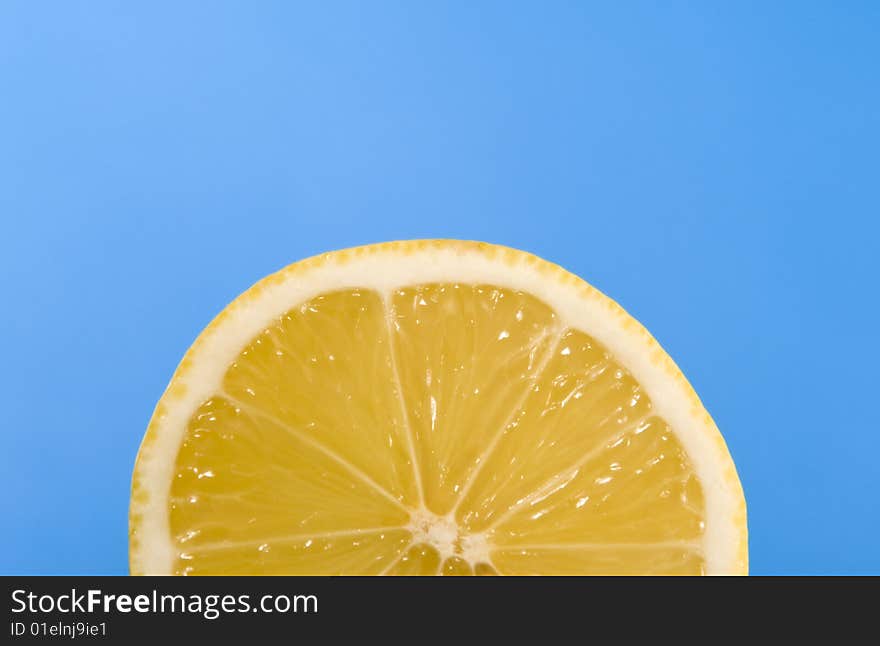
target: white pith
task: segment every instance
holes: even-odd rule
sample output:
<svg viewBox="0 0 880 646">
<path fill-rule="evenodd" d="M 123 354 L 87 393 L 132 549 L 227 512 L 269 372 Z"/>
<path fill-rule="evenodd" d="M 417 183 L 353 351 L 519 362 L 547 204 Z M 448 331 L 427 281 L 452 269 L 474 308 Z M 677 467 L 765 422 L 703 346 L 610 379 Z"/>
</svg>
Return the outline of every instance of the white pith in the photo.
<svg viewBox="0 0 880 646">
<path fill-rule="evenodd" d="M 176 556 L 168 521 L 168 498 L 178 449 L 185 435 L 188 420 L 202 402 L 220 391 L 223 375 L 244 347 L 275 318 L 303 302 L 325 292 L 348 288 L 373 289 L 387 298 L 397 288 L 432 282 L 488 284 L 530 293 L 554 309 L 561 326 L 581 330 L 598 340 L 629 370 L 653 402 L 655 412 L 668 422 L 685 450 L 702 485 L 706 511 L 705 530 L 701 547 L 708 574 L 722 574 L 742 571 L 740 514 L 741 496 L 732 462 L 716 430 L 685 381 L 670 375 L 669 362 L 647 333 L 608 299 L 575 279 L 562 279 L 542 264 L 527 261 L 527 256 L 488 253 L 475 247 L 450 245 L 398 250 L 394 248 L 328 260 L 283 276 L 281 281 L 266 281 L 252 297 L 246 296 L 228 307 L 225 318 L 208 327 L 190 353 L 187 370 L 175 376 L 172 385 L 186 386 L 171 402 L 166 395 L 164 414 L 154 419 L 153 442 L 142 447 L 135 476 L 146 491 L 145 502 L 132 503 L 132 512 L 140 516 L 138 547 L 134 548 L 130 559 L 146 574 L 171 574 Z M 490 546 L 482 535 L 460 535 L 453 519 L 438 517 L 424 510 L 412 510 L 409 528 L 415 543 L 431 544 L 443 558 L 457 556 L 473 565 L 490 562 Z"/>
</svg>

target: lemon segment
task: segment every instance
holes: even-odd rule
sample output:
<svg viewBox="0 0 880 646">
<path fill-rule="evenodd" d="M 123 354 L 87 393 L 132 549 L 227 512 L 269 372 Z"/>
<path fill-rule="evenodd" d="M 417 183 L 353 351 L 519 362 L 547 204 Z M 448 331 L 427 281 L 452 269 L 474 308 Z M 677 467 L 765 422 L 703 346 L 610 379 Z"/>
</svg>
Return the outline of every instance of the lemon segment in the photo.
<svg viewBox="0 0 880 646">
<path fill-rule="evenodd" d="M 392 567 L 388 568 L 385 573 L 389 575 L 402 576 L 433 576 L 439 574 L 443 565 L 439 554 L 436 549 L 429 545 L 419 544 L 409 548 Z"/>
<path fill-rule="evenodd" d="M 447 514 L 458 500 L 469 477 L 479 466 L 493 435 L 503 431 L 531 388 L 550 350 L 557 324 L 552 310 L 532 296 L 487 285 L 440 284 L 395 290 L 392 300 L 393 339 L 399 366 L 398 371 L 408 419 L 414 438 L 424 489 L 425 505 L 436 514 Z"/>
</svg>

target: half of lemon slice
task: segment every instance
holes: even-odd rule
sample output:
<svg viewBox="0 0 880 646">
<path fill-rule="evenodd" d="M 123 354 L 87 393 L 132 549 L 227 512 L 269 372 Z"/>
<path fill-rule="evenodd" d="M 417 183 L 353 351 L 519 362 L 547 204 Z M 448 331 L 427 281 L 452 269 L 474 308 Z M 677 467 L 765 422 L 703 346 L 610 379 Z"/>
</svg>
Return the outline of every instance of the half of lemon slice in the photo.
<svg viewBox="0 0 880 646">
<path fill-rule="evenodd" d="M 259 282 L 227 307 L 201 334 L 180 364 L 149 425 L 134 470 L 130 514 L 130 569 L 136 574 L 736 574 L 747 572 L 746 510 L 741 485 L 723 439 L 684 376 L 648 332 L 617 305 L 576 276 L 526 253 L 487 244 L 453 241 L 415 241 L 374 245 L 332 253 L 299 262 Z"/>
</svg>

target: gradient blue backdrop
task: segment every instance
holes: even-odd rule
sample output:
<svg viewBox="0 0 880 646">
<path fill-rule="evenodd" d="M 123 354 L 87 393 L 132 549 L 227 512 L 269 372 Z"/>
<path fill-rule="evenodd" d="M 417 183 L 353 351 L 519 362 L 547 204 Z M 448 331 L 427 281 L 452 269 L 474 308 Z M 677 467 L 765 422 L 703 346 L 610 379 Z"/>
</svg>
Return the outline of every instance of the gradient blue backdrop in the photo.
<svg viewBox="0 0 880 646">
<path fill-rule="evenodd" d="M 880 573 L 878 478 L 878 235 L 880 231 L 880 4 L 873 2 L 353 2 L 27 2 L 0 4 L 0 340 L 3 362 L 0 371 L 0 573 L 126 573 L 127 510 L 132 463 L 153 407 L 181 356 L 198 332 L 227 302 L 257 279 L 293 261 L 322 251 L 388 239 L 447 237 L 488 240 L 529 250 L 567 267 L 612 296 L 648 327 L 681 365 L 725 434 L 747 492 L 753 573 Z"/>
</svg>

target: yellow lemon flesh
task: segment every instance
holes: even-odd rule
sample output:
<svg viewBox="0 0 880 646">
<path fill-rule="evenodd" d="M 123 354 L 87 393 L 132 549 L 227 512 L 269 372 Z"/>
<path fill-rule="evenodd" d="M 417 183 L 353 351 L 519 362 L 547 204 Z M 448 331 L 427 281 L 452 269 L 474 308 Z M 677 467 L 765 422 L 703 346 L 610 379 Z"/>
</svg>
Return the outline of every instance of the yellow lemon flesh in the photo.
<svg viewBox="0 0 880 646">
<path fill-rule="evenodd" d="M 393 574 L 412 575 L 745 573 L 747 566 L 745 506 L 736 472 L 721 436 L 683 376 L 647 332 L 609 299 L 562 269 L 524 253 L 480 243 L 426 241 L 369 246 L 325 255 L 293 265 L 261 282 L 229 306 L 203 333 L 183 361 L 156 410 L 140 452 L 133 481 L 130 527 L 132 573 L 179 574 Z"/>
</svg>

